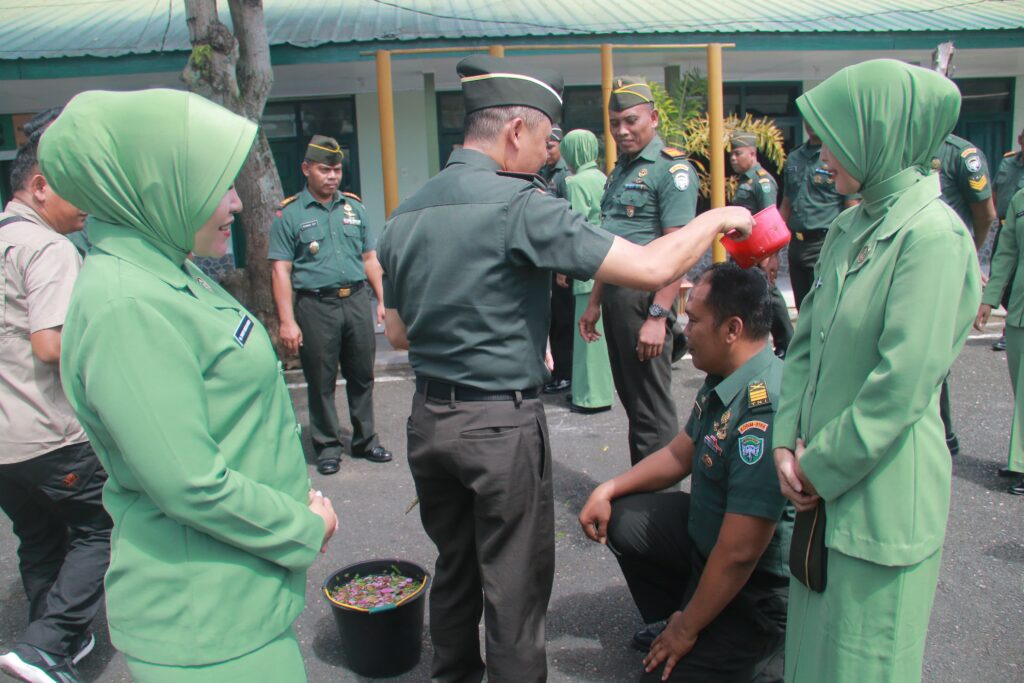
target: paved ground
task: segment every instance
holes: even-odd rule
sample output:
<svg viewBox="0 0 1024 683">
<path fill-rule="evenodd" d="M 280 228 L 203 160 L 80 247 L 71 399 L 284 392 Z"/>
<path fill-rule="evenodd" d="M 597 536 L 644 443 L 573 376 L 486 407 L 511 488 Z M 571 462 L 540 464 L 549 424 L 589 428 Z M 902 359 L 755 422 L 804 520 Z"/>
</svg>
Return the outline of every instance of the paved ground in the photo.
<svg viewBox="0 0 1024 683">
<path fill-rule="evenodd" d="M 1004 354 L 990 351 L 990 337 L 971 340 L 953 370 L 952 383 L 956 420 L 964 452 L 954 462 L 953 498 L 939 587 L 929 635 L 924 680 L 931 682 L 1000 683 L 1024 679 L 1024 497 L 1009 496 L 994 471 L 1005 459 L 1012 404 Z M 629 636 L 639 620 L 611 554 L 582 537 L 575 516 L 592 487 L 626 467 L 625 420 L 621 407 L 593 417 L 570 414 L 563 396 L 545 397 L 554 453 L 557 567 L 548 620 L 550 681 L 635 681 L 641 657 L 627 646 Z M 435 550 L 421 529 L 417 513 L 404 514 L 415 493 L 405 457 L 404 425 L 413 388 L 399 354 L 381 354 L 382 371 L 375 397 L 379 429 L 384 443 L 395 451 L 395 462 L 385 465 L 346 460 L 339 475 L 322 478 L 310 467 L 315 484 L 331 497 L 342 519 L 341 530 L 309 572 L 306 610 L 296 624 L 311 682 L 364 680 L 347 670 L 330 612 L 320 593 L 321 582 L 335 569 L 356 561 L 379 557 L 402 557 L 432 568 Z M 15 543 L 6 518 L 0 518 L 0 647 L 8 646 L 24 626 L 25 605 L 16 571 Z M 101 640 L 95 652 L 83 662 L 82 671 L 88 681 L 119 682 L 129 680 L 123 660 L 110 646 L 102 615 L 95 628 Z M 687 411 L 701 378 L 686 360 L 675 367 L 673 386 L 679 412 Z M 429 643 L 425 635 L 422 664 L 397 681 L 428 681 Z M 292 390 L 299 416 L 305 421 L 305 391 L 299 385 Z M 339 410 L 345 411 L 344 391 L 339 390 Z"/>
</svg>

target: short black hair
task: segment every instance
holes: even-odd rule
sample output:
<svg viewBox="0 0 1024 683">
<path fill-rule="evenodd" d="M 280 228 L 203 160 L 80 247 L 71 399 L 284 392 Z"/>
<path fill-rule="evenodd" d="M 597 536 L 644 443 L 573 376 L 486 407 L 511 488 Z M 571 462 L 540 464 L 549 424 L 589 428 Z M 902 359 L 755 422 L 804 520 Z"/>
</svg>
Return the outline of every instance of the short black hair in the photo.
<svg viewBox="0 0 1024 683">
<path fill-rule="evenodd" d="M 709 284 L 709 291 L 705 302 L 714 317 L 716 324 L 721 324 L 728 318 L 736 316 L 743 321 L 745 334 L 750 339 L 759 340 L 767 337 L 771 329 L 772 313 L 772 304 L 769 284 L 766 275 L 758 268 L 743 269 L 731 261 L 713 265 L 701 273 L 698 282 L 705 281 Z"/>
<path fill-rule="evenodd" d="M 30 141 L 19 147 L 10 168 L 10 187 L 13 192 L 26 189 L 30 178 L 37 172 L 38 166 L 37 153 L 38 137 L 35 142 Z"/>
<path fill-rule="evenodd" d="M 544 121 L 548 119 L 547 115 L 539 109 L 520 105 L 490 107 L 474 111 L 466 115 L 464 123 L 464 140 L 492 140 L 499 134 L 506 123 L 515 118 L 522 118 L 527 128 L 533 130 Z"/>
</svg>

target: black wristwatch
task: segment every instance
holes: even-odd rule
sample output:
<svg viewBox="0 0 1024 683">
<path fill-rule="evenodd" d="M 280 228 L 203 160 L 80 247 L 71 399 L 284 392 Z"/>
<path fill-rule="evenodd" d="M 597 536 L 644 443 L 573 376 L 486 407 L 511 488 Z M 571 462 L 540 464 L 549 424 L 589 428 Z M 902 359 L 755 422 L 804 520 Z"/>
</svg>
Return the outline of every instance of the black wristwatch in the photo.
<svg viewBox="0 0 1024 683">
<path fill-rule="evenodd" d="M 648 310 L 648 317 L 655 318 L 663 318 L 667 317 L 669 313 L 668 309 L 664 308 L 656 303 L 652 303 Z"/>
</svg>

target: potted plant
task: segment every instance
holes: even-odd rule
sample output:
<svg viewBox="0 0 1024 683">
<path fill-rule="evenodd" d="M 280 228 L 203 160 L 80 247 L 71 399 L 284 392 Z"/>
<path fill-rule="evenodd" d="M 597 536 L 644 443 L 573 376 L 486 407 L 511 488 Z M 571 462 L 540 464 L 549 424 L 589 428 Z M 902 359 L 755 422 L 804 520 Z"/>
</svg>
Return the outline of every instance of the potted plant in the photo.
<svg viewBox="0 0 1024 683">
<path fill-rule="evenodd" d="M 399 675 L 415 667 L 420 660 L 425 599 L 431 576 L 423 567 L 411 562 L 395 559 L 376 559 L 349 565 L 331 574 L 323 584 L 324 595 L 331 607 L 349 666 L 355 673 L 370 677 L 386 677 Z"/>
</svg>

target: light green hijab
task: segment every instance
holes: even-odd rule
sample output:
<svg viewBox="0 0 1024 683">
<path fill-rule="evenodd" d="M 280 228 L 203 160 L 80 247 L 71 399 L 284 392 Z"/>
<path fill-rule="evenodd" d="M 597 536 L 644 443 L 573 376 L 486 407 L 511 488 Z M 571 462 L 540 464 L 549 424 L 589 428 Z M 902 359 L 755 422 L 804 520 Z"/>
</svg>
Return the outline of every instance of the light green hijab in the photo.
<svg viewBox="0 0 1024 683">
<path fill-rule="evenodd" d="M 583 129 L 575 129 L 566 134 L 560 144 L 561 156 L 576 174 L 592 166 L 596 166 L 599 149 L 598 139 L 591 131 Z"/>
<path fill-rule="evenodd" d="M 101 242 L 129 230 L 143 237 L 179 266 L 193 247 L 194 235 L 211 215 L 236 178 L 255 138 L 257 125 L 196 94 L 167 89 L 156 89 L 132 92 L 86 91 L 75 97 L 42 137 L 38 151 L 41 171 L 58 194 L 91 216 L 90 235 L 101 249 Z"/>
<path fill-rule="evenodd" d="M 867 202 L 907 188 L 930 173 L 930 164 L 943 140 L 956 124 L 960 107 L 960 93 L 952 82 L 938 73 L 893 60 L 879 59 L 844 68 L 799 98 L 796 103 L 806 121 L 849 173 L 862 184 L 861 194 Z"/>
</svg>

